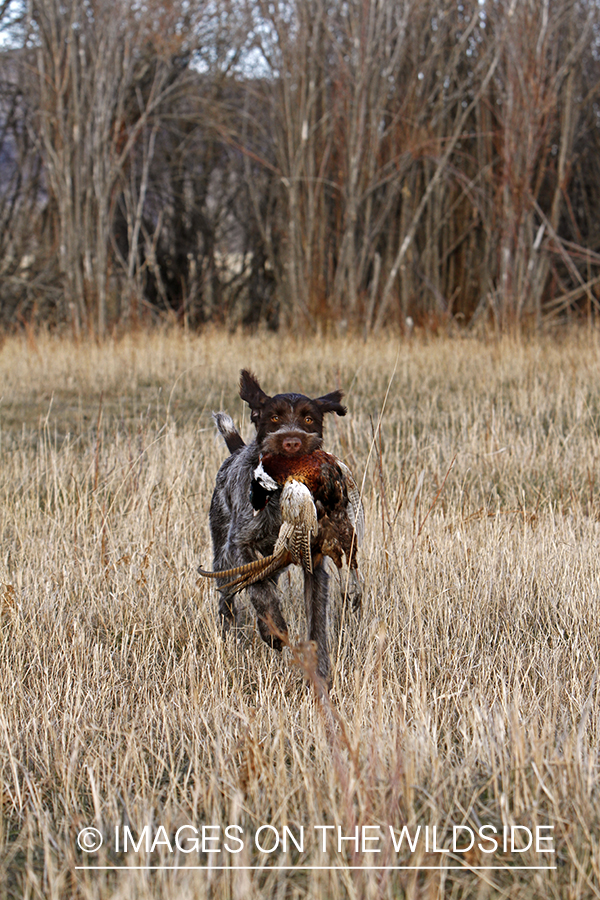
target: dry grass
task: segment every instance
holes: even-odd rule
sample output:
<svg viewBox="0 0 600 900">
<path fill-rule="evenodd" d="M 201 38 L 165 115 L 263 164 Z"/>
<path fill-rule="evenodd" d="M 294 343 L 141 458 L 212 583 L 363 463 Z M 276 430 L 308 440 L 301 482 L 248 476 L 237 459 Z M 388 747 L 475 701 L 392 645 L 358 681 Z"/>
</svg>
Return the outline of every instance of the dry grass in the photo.
<svg viewBox="0 0 600 900">
<path fill-rule="evenodd" d="M 599 897 L 600 893 L 599 717 L 597 672 L 600 655 L 600 489 L 597 480 L 600 420 L 599 344 L 575 335 L 562 343 L 396 342 L 249 340 L 217 334 L 195 338 L 174 334 L 133 337 L 100 347 L 43 338 L 6 340 L 1 355 L 0 762 L 3 788 L 0 821 L 0 894 L 7 897 L 154 898 Z M 210 563 L 207 512 L 215 473 L 226 452 L 213 433 L 208 411 L 224 405 L 248 432 L 248 418 L 235 391 L 240 365 L 254 367 L 266 389 L 346 390 L 351 416 L 328 422 L 326 445 L 365 475 L 366 541 L 362 554 L 366 588 L 362 619 L 352 615 L 336 588 L 332 615 L 334 687 L 330 706 L 306 688 L 302 665 L 290 650 L 279 656 L 261 645 L 249 610 L 236 642 L 220 643 L 213 590 L 194 574 L 199 559 Z M 388 828 L 438 826 L 438 846 L 448 846 L 452 825 L 552 825 L 556 854 L 441 854 L 393 849 Z M 163 825 L 169 841 L 181 825 L 238 825 L 244 830 L 241 854 L 170 853 L 164 842 L 151 854 L 114 851 L 114 827 L 128 825 L 134 835 Z M 330 855 L 322 855 L 315 825 L 382 827 L 381 853 L 364 854 L 330 837 Z M 252 839 L 263 824 L 305 832 L 305 851 L 260 853 Z M 292 639 L 301 641 L 305 626 L 295 575 L 282 578 Z M 280 865 L 441 865 L 444 869 L 403 870 L 317 869 L 275 870 Z M 82 854 L 75 840 L 84 825 L 100 828 L 106 841 L 98 854 Z M 180 865 L 179 871 L 132 866 Z M 379 433 L 376 423 L 391 383 Z M 556 865 L 544 872 L 518 866 Z M 462 864 L 504 869 L 457 869 Z"/>
</svg>

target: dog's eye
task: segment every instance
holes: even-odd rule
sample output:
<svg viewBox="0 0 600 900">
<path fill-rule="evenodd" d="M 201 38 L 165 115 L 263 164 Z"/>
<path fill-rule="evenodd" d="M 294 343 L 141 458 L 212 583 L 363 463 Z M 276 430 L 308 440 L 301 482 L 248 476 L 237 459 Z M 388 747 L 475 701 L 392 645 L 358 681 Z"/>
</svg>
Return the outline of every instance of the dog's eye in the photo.
<svg viewBox="0 0 600 900">
<path fill-rule="evenodd" d="M 272 415 L 271 417 L 271 421 L 276 424 L 279 420 L 279 416 L 277 415 Z"/>
<path fill-rule="evenodd" d="M 305 423 L 309 425 L 313 423 L 314 419 L 309 415 L 305 417 Z"/>
</svg>

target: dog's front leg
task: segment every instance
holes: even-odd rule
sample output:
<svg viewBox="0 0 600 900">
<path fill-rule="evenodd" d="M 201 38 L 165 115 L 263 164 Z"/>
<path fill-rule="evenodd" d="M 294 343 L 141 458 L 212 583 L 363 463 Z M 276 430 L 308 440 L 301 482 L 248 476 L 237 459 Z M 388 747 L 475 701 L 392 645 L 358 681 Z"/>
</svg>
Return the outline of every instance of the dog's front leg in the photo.
<svg viewBox="0 0 600 900">
<path fill-rule="evenodd" d="M 330 663 L 328 647 L 328 588 L 329 578 L 322 561 L 314 566 L 313 574 L 305 570 L 304 592 L 306 613 L 308 625 L 308 639 L 316 643 L 317 657 L 317 673 L 327 686 L 330 686 Z"/>
<path fill-rule="evenodd" d="M 236 621 L 236 610 L 235 606 L 234 595 L 230 595 L 224 592 L 220 594 L 219 603 L 219 611 L 221 623 L 221 633 L 224 640 L 229 631 Z"/>
<path fill-rule="evenodd" d="M 287 641 L 288 628 L 281 611 L 279 594 L 275 583 L 270 580 L 252 585 L 248 588 L 248 593 L 257 615 L 258 626 L 262 639 L 274 649 L 278 651 L 282 650 L 284 645 Z"/>
</svg>

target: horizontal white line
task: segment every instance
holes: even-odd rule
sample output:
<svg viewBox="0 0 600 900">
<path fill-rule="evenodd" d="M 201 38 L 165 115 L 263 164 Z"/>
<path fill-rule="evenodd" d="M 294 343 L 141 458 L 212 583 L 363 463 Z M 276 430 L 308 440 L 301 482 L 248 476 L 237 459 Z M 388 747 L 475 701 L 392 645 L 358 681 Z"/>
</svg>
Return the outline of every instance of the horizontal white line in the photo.
<svg viewBox="0 0 600 900">
<path fill-rule="evenodd" d="M 399 870 L 446 870 L 469 871 L 484 870 L 489 871 L 542 870 L 555 870 L 558 866 L 472 866 L 468 865 L 440 866 L 314 866 L 307 865 L 285 866 L 191 866 L 136 866 L 124 864 L 120 866 L 104 866 L 96 865 L 76 866 L 75 870 L 180 870 L 184 872 L 193 870 L 210 871 L 218 871 L 253 870 L 259 871 L 330 870 L 328 871 L 367 870 L 390 871 Z"/>
</svg>

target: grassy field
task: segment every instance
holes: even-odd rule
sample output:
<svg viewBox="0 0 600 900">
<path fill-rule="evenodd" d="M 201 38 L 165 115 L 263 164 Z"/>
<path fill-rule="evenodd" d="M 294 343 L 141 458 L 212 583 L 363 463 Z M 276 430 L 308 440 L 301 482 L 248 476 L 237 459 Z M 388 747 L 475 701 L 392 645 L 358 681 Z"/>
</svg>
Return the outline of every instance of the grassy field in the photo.
<svg viewBox="0 0 600 900">
<path fill-rule="evenodd" d="M 44 337 L 7 338 L 0 352 L 0 771 L 0 896 L 12 898 L 344 898 L 584 898 L 600 896 L 600 552 L 600 342 L 589 334 L 523 344 L 456 339 L 359 341 L 155 333 L 97 346 Z M 305 625 L 297 571 L 281 578 L 293 647 L 278 655 L 262 644 L 244 598 L 238 639 L 220 642 L 214 588 L 197 577 L 196 565 L 211 563 L 208 511 L 215 474 L 227 451 L 215 436 L 209 411 L 225 407 L 248 436 L 249 419 L 235 389 L 241 365 L 254 369 L 268 393 L 293 388 L 312 395 L 343 387 L 350 416 L 328 419 L 325 446 L 346 460 L 363 486 L 368 529 L 360 558 L 366 586 L 361 617 L 346 606 L 336 578 L 332 592 L 331 638 L 334 685 L 329 702 L 309 689 L 310 654 L 302 644 Z M 98 852 L 82 852 L 77 835 L 93 826 L 104 840 Z"/>
</svg>

